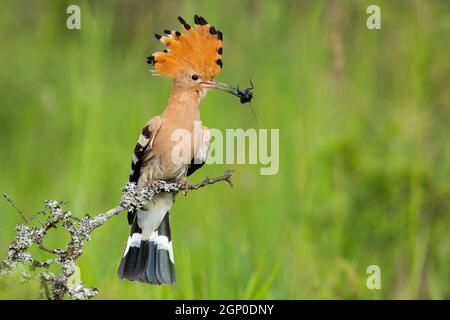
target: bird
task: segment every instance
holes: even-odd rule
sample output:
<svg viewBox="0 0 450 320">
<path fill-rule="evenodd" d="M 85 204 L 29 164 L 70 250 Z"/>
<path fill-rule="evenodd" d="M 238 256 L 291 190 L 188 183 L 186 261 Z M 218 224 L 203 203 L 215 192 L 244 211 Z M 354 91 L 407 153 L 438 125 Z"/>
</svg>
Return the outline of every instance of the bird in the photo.
<svg viewBox="0 0 450 320">
<path fill-rule="evenodd" d="M 129 182 L 136 183 L 139 188 L 151 185 L 153 181 L 161 180 L 169 182 L 186 182 L 186 178 L 204 165 L 210 147 L 210 135 L 207 127 L 201 126 L 200 130 L 195 130 L 195 123 L 200 120 L 200 103 L 209 89 L 219 89 L 237 96 L 238 90 L 226 84 L 214 81 L 214 77 L 219 74 L 223 66 L 222 58 L 223 50 L 223 33 L 208 23 L 204 17 L 195 14 L 193 27 L 179 16 L 178 20 L 185 29 L 185 33 L 166 29 L 163 35 L 155 34 L 155 38 L 167 48 L 147 56 L 147 63 L 153 66 L 153 73 L 172 79 L 172 90 L 164 111 L 159 115 L 152 118 L 144 125 L 135 147 L 132 159 Z M 134 208 L 127 213 L 128 222 L 132 227 L 118 271 L 119 278 L 153 284 L 174 284 L 176 279 L 171 233 L 170 212 L 176 193 L 162 192 L 155 195 L 146 209 Z M 173 150 L 178 144 L 172 137 L 174 132 L 181 128 L 190 134 L 192 140 L 200 143 L 186 143 L 184 157 L 173 157 Z"/>
</svg>

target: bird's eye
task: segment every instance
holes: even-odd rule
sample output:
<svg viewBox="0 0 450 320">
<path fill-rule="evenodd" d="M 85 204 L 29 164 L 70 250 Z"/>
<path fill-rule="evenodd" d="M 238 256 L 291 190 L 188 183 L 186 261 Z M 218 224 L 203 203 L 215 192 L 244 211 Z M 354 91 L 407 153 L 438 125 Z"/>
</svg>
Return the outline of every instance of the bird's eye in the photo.
<svg viewBox="0 0 450 320">
<path fill-rule="evenodd" d="M 195 81 L 197 81 L 199 78 L 200 77 L 196 74 L 195 74 L 191 76 L 191 79 Z"/>
</svg>

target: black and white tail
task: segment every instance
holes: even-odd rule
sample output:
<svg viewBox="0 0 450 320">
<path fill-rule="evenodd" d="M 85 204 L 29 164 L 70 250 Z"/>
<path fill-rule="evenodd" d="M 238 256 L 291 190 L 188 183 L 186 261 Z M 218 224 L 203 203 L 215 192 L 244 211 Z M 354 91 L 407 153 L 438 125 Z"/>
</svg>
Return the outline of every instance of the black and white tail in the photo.
<svg viewBox="0 0 450 320">
<path fill-rule="evenodd" d="M 121 279 L 135 280 L 153 284 L 175 284 L 175 271 L 171 236 L 169 211 L 167 211 L 158 228 L 152 232 L 149 236 L 145 237 L 145 232 L 142 231 L 138 224 L 138 218 L 139 214 L 135 214 L 135 218 L 132 224 L 131 231 L 124 254 L 119 266 L 118 275 Z"/>
</svg>

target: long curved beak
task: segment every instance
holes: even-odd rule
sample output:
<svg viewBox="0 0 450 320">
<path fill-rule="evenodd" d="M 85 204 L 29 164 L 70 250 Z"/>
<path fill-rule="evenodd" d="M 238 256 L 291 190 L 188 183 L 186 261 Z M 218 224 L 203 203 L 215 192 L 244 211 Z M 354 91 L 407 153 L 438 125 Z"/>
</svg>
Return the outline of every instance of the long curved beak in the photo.
<svg viewBox="0 0 450 320">
<path fill-rule="evenodd" d="M 229 93 L 238 97 L 240 97 L 238 89 L 230 86 L 224 83 L 217 82 L 213 81 L 202 81 L 200 84 L 202 88 L 211 88 L 216 89 Z"/>
</svg>

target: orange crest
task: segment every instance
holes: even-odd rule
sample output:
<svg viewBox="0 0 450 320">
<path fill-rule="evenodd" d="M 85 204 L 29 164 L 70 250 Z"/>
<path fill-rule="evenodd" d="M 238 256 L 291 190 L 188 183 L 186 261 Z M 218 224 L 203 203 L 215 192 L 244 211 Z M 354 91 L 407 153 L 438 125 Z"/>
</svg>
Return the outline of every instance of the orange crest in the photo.
<svg viewBox="0 0 450 320">
<path fill-rule="evenodd" d="M 208 24 L 206 20 L 202 17 L 195 15 L 194 18 L 195 26 L 191 27 L 183 18 L 178 17 L 178 19 L 187 31 L 185 35 L 177 31 L 164 30 L 165 36 L 155 35 L 158 40 L 165 45 L 167 49 L 153 54 L 146 59 L 148 63 L 154 65 L 154 72 L 160 75 L 170 77 L 174 77 L 181 72 L 190 72 L 194 71 L 199 73 L 202 79 L 207 80 L 211 79 L 219 73 L 222 66 L 222 33 Z"/>
</svg>

